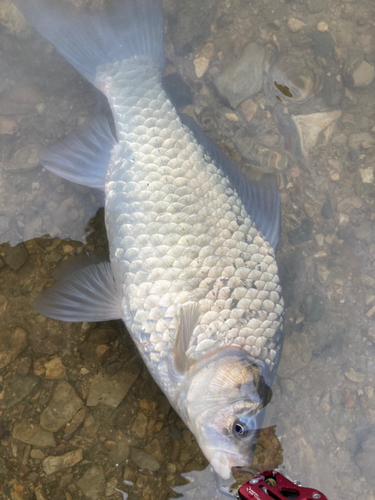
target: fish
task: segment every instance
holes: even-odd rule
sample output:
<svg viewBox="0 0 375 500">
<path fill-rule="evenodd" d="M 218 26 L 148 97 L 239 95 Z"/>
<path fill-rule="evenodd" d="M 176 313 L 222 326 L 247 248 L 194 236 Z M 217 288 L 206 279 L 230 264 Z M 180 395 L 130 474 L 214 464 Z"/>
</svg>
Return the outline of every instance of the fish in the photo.
<svg viewBox="0 0 375 500">
<path fill-rule="evenodd" d="M 52 3 L 46 0 L 12 0 L 16 7 L 71 65 L 106 96 L 113 116 L 115 135 L 111 130 L 107 118 L 98 114 L 83 128 L 43 151 L 40 160 L 46 169 L 70 181 L 105 191 L 105 223 L 109 245 L 109 261 L 94 259 L 77 263 L 36 300 L 34 307 L 40 314 L 62 321 L 99 321 L 122 319 L 151 374 L 196 439 L 205 456 L 222 479 L 229 479 L 232 467 L 250 466 L 282 350 L 284 307 L 275 254 L 280 236 L 280 197 L 276 179 L 270 175 L 259 181 L 249 181 L 221 150 L 206 137 L 194 120 L 177 112 L 163 85 L 164 57 L 164 21 L 160 0 L 130 0 L 109 2 L 104 10 L 79 9 L 65 2 Z"/>
</svg>

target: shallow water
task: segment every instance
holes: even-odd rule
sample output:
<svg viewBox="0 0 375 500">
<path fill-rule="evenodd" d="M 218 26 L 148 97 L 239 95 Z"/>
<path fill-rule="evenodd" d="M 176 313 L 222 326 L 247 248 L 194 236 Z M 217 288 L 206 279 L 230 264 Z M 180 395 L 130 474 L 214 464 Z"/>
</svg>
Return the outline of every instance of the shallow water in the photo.
<svg viewBox="0 0 375 500">
<path fill-rule="evenodd" d="M 330 500 L 375 498 L 372 465 L 375 461 L 375 269 L 374 163 L 375 159 L 375 83 L 373 69 L 375 65 L 375 6 L 369 1 L 230 1 L 208 2 L 213 18 L 194 22 L 199 3 L 186 2 L 180 11 L 175 1 L 165 2 L 167 25 L 168 86 L 183 110 L 195 118 L 209 135 L 251 176 L 263 171 L 277 173 L 282 199 L 282 235 L 277 254 L 286 307 L 284 351 L 267 413 L 254 464 L 259 471 L 277 467 L 290 478 L 323 491 Z M 1 148 L 0 227 L 4 239 L 13 243 L 32 235 L 53 234 L 53 238 L 33 239 L 12 248 L 5 244 L 0 247 L 1 324 L 0 379 L 0 498 L 31 499 L 122 498 L 115 488 L 126 490 L 130 499 L 171 498 L 178 492 L 185 498 L 205 499 L 218 498 L 214 476 L 193 438 L 151 378 L 120 321 L 101 324 L 67 324 L 47 319 L 33 312 L 31 304 L 45 286 L 53 282 L 51 271 L 65 258 L 86 250 L 106 256 L 107 246 L 101 210 L 93 221 L 84 244 L 86 223 L 101 202 L 99 194 L 70 184 L 43 170 L 36 160 L 36 151 L 67 135 L 93 113 L 101 96 L 17 15 L 6 0 L 1 4 L 0 57 L 0 144 Z M 51 431 L 31 438 L 29 426 L 41 423 Z M 63 402 L 56 413 L 49 411 L 58 393 Z M 50 456 L 64 456 L 65 461 L 57 470 Z M 249 59 L 253 64 L 243 64 L 243 55 L 253 42 Z M 247 80 L 260 86 L 249 94 Z M 191 21 L 197 32 L 181 29 Z M 176 79 L 175 72 L 183 77 L 187 90 Z"/>
</svg>

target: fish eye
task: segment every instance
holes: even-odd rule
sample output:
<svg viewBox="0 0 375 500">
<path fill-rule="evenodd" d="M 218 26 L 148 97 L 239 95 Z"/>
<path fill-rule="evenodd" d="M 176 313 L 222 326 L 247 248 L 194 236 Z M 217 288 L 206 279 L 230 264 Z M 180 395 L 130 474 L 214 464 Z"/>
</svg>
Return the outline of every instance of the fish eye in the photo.
<svg viewBox="0 0 375 500">
<path fill-rule="evenodd" d="M 233 430 L 235 435 L 241 438 L 245 436 L 246 435 L 248 430 L 246 425 L 242 422 L 240 421 L 236 421 L 233 426 Z"/>
</svg>

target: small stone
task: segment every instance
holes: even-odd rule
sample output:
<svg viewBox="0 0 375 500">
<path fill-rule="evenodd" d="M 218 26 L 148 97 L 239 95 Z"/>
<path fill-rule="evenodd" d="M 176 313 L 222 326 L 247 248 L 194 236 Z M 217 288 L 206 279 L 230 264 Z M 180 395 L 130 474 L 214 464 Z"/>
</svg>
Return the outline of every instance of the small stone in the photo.
<svg viewBox="0 0 375 500">
<path fill-rule="evenodd" d="M 96 328 L 90 333 L 89 340 L 91 342 L 98 345 L 106 344 L 110 343 L 114 341 L 118 338 L 118 332 L 112 328 L 107 327 L 103 326 L 104 327 L 100 327 Z"/>
<path fill-rule="evenodd" d="M 367 61 L 362 61 L 358 67 L 353 73 L 352 75 L 354 83 L 354 87 L 365 87 L 369 85 L 373 80 L 375 75 L 375 71 L 374 67 L 370 65 Z"/>
<path fill-rule="evenodd" d="M 100 402 L 116 408 L 118 406 L 140 374 L 141 368 L 137 365 L 128 365 L 125 370 L 120 371 L 111 377 L 107 375 L 101 376 L 97 375 L 92 378 L 87 401 L 87 406 L 97 406 Z"/>
<path fill-rule="evenodd" d="M 0 135 L 12 135 L 17 131 L 18 127 L 15 121 L 4 117 L 0 117 Z"/>
<path fill-rule="evenodd" d="M 9 163 L 5 165 L 5 170 L 14 173 L 20 173 L 29 171 L 35 168 L 40 164 L 39 157 L 39 148 L 34 145 L 28 145 L 18 150 L 12 157 Z"/>
<path fill-rule="evenodd" d="M 28 253 L 24 244 L 20 242 L 20 244 L 14 247 L 6 246 L 2 249 L 1 256 L 9 267 L 15 271 L 19 270 L 26 262 L 28 257 Z"/>
<path fill-rule="evenodd" d="M 300 30 L 306 26 L 306 24 L 299 20 L 294 18 L 290 18 L 288 21 L 287 25 L 289 29 L 293 32 L 296 32 Z"/>
<path fill-rule="evenodd" d="M 327 199 L 324 203 L 321 210 L 321 214 L 324 218 L 329 219 L 331 219 L 333 216 L 333 211 L 330 199 Z"/>
<path fill-rule="evenodd" d="M 109 354 L 110 347 L 105 344 L 101 344 L 103 345 L 98 345 L 95 350 L 95 353 L 98 360 L 101 364 L 106 360 Z"/>
<path fill-rule="evenodd" d="M 340 427 L 334 432 L 336 440 L 339 442 L 337 443 L 341 443 L 345 441 L 347 437 L 347 431 L 344 427 Z"/>
<path fill-rule="evenodd" d="M 330 405 L 326 402 L 322 401 L 320 405 L 323 410 L 327 413 L 330 411 Z"/>
<path fill-rule="evenodd" d="M 102 496 L 104 494 L 105 480 L 104 471 L 101 466 L 93 466 L 85 472 L 85 474 L 77 481 L 77 485 L 82 491 L 86 497 L 90 499 L 95 500 Z"/>
<path fill-rule="evenodd" d="M 371 133 L 367 132 L 360 132 L 362 133 L 357 133 L 349 135 L 349 142 L 348 140 L 349 147 L 353 148 L 354 149 L 359 149 L 364 143 L 369 144 L 373 144 L 373 147 L 375 147 L 375 139 L 373 135 Z"/>
<path fill-rule="evenodd" d="M 364 375 L 357 372 L 353 370 L 348 370 L 350 371 L 345 372 L 345 377 L 354 382 L 358 383 L 362 383 L 364 380 Z"/>
<path fill-rule="evenodd" d="M 303 333 L 293 333 L 290 337 L 285 340 L 283 349 L 283 353 L 278 371 L 278 376 L 281 378 L 290 378 L 295 373 L 309 364 L 312 356 L 312 352 L 308 342 L 307 336 Z"/>
<path fill-rule="evenodd" d="M 116 494 L 116 491 L 118 491 L 116 487 L 117 483 L 117 479 L 114 477 L 108 480 L 105 487 L 105 495 L 106 497 L 111 496 Z M 124 492 L 123 494 L 123 498 L 125 498 L 124 496 Z"/>
<path fill-rule="evenodd" d="M 30 457 L 34 459 L 37 459 L 41 460 L 45 458 L 45 455 L 43 451 L 39 449 L 32 449 L 30 453 Z"/>
<path fill-rule="evenodd" d="M 316 243 L 317 241 L 318 246 L 323 246 L 324 244 L 324 235 L 322 234 L 316 234 L 315 237 Z"/>
<path fill-rule="evenodd" d="M 150 455 L 136 448 L 131 448 L 131 458 L 134 463 L 141 469 L 147 469 L 152 472 L 156 472 L 161 467 L 158 461 Z"/>
<path fill-rule="evenodd" d="M 310 13 L 314 14 L 317 13 L 322 12 L 326 7 L 327 6 L 325 1 L 323 0 L 307 0 L 306 5 Z"/>
<path fill-rule="evenodd" d="M 336 181 L 338 181 L 340 179 L 340 175 L 337 173 L 333 173 L 331 176 L 331 180 Z"/>
<path fill-rule="evenodd" d="M 257 111 L 257 105 L 250 99 L 245 100 L 241 105 L 241 110 L 247 122 L 250 122 L 256 113 Z"/>
<path fill-rule="evenodd" d="M 13 406 L 21 401 L 31 393 L 40 383 L 40 379 L 31 373 L 25 376 L 17 377 L 14 382 L 14 383 L 5 389 L 5 393 L 2 400 L 0 400 L 0 408 L 9 408 Z"/>
<path fill-rule="evenodd" d="M 132 426 L 132 432 L 136 434 L 141 439 L 145 436 L 147 427 L 147 419 L 146 417 L 142 412 L 138 412 L 138 413 L 134 422 Z"/>
<path fill-rule="evenodd" d="M 46 373 L 46 379 L 54 380 L 66 378 L 66 367 L 62 364 L 61 359 L 62 358 L 57 357 L 55 358 L 54 358 L 50 361 L 45 363 Z"/>
<path fill-rule="evenodd" d="M 233 123 L 238 122 L 238 118 L 236 114 L 228 112 L 224 114 L 225 118 L 229 121 Z"/>
<path fill-rule="evenodd" d="M 373 387 L 371 386 L 368 386 L 364 387 L 364 389 L 365 393 L 368 398 L 368 399 L 372 399 L 373 397 Z"/>
<path fill-rule="evenodd" d="M 41 376 L 45 374 L 46 372 L 45 364 L 46 360 L 46 358 L 42 358 L 38 360 L 36 360 L 33 364 L 33 370 L 35 375 L 37 376 Z"/>
<path fill-rule="evenodd" d="M 62 429 L 67 423 L 71 421 L 74 416 L 84 404 L 82 400 L 77 395 L 68 382 L 62 381 L 55 389 L 53 395 L 46 408 L 40 416 L 40 425 L 45 429 L 56 432 Z"/>
<path fill-rule="evenodd" d="M 35 494 L 36 500 L 48 500 L 48 498 L 49 498 L 43 485 L 39 483 L 35 488 L 34 492 Z"/>
<path fill-rule="evenodd" d="M 25 443 L 29 444 L 33 446 L 42 447 L 55 447 L 56 445 L 54 437 L 52 432 L 46 430 L 36 424 L 33 424 L 26 420 L 23 420 L 14 426 L 12 434 L 13 438 L 17 439 Z"/>
<path fill-rule="evenodd" d="M 374 181 L 374 177 L 373 168 L 371 167 L 363 169 L 359 169 L 359 172 L 363 183 L 365 183 L 372 184 Z"/>
<path fill-rule="evenodd" d="M 43 464 L 43 469 L 46 474 L 49 475 L 69 467 L 73 467 L 77 463 L 81 461 L 83 457 L 82 454 L 82 449 L 77 449 L 60 456 L 50 456 L 44 459 Z"/>
<path fill-rule="evenodd" d="M 194 63 L 195 74 L 198 79 L 202 77 L 208 69 L 210 61 L 205 57 L 200 56 L 195 59 L 194 58 L 193 65 Z"/>
<path fill-rule="evenodd" d="M 1 369 L 13 362 L 21 353 L 28 345 L 27 340 L 27 335 L 24 329 L 18 327 L 11 331 L 7 330 L 3 328 L 0 328 L 0 369 Z"/>
<path fill-rule="evenodd" d="M 325 32 L 328 31 L 328 27 L 327 23 L 323 22 L 319 22 L 317 25 L 317 30 L 321 32 Z"/>
<path fill-rule="evenodd" d="M 79 409 L 70 422 L 67 423 L 64 432 L 64 437 L 66 438 L 72 435 L 82 424 L 85 420 L 87 416 L 88 412 L 88 408 L 84 406 L 83 407 Z"/>
</svg>

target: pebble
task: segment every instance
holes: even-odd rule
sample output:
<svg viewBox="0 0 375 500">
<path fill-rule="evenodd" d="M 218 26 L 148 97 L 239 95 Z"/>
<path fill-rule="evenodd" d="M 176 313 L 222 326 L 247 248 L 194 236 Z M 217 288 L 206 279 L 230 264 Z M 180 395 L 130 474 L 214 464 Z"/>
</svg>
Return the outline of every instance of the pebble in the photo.
<svg viewBox="0 0 375 500">
<path fill-rule="evenodd" d="M 244 101 L 253 95 L 257 94 L 262 89 L 262 74 L 263 62 L 265 53 L 264 48 L 254 43 L 250 43 L 245 49 L 239 60 L 234 62 L 213 80 L 220 94 L 227 99 L 232 107 L 235 108 Z"/>
<path fill-rule="evenodd" d="M 131 448 L 131 458 L 134 463 L 141 469 L 147 469 L 152 472 L 156 472 L 161 467 L 158 461 L 150 455 L 136 448 Z"/>
<path fill-rule="evenodd" d="M 0 117 L 0 135 L 12 135 L 16 132 L 18 128 L 17 124 L 14 120 L 5 118 L 6 117 Z"/>
<path fill-rule="evenodd" d="M 11 331 L 7 330 L 0 326 L 0 369 L 4 368 L 15 360 L 28 345 L 27 338 L 27 334 L 25 330 L 19 327 Z"/>
<path fill-rule="evenodd" d="M 79 398 L 74 390 L 67 381 L 62 381 L 57 386 L 46 408 L 40 416 L 40 424 L 43 428 L 53 432 L 56 432 L 62 429 L 67 423 L 71 421 L 74 416 L 84 404 L 82 400 Z"/>
<path fill-rule="evenodd" d="M 252 99 L 247 99 L 246 101 L 242 102 L 241 106 L 241 110 L 247 122 L 250 122 L 256 113 L 257 111 L 257 106 Z"/>
<path fill-rule="evenodd" d="M 312 352 L 306 334 L 302 333 L 292 333 L 292 335 L 284 341 L 283 353 L 278 370 L 278 376 L 281 378 L 290 378 L 294 373 L 308 365 L 312 357 Z"/>
<path fill-rule="evenodd" d="M 39 449 L 35 449 L 35 448 L 31 450 L 30 455 L 31 458 L 36 459 L 43 460 L 45 457 L 45 455 L 43 451 Z"/>
<path fill-rule="evenodd" d="M 12 173 L 20 173 L 27 172 L 33 169 L 40 165 L 39 156 L 39 150 L 38 146 L 34 145 L 28 145 L 18 150 L 12 157 L 9 163 L 5 164 L 5 170 Z"/>
<path fill-rule="evenodd" d="M 28 253 L 24 244 L 20 242 L 20 244 L 14 247 L 7 246 L 3 247 L 0 255 L 11 269 L 15 271 L 19 270 L 26 262 L 28 258 Z"/>
<path fill-rule="evenodd" d="M 61 359 L 62 358 L 57 357 L 55 358 L 54 358 L 50 361 L 45 363 L 46 373 L 46 379 L 54 380 L 66 378 L 66 367 L 62 364 Z"/>
<path fill-rule="evenodd" d="M 90 499 L 95 500 L 103 496 L 105 487 L 105 479 L 103 467 L 99 466 L 93 466 L 85 472 L 85 474 L 78 480 L 76 484 L 82 491 L 86 497 Z"/>
<path fill-rule="evenodd" d="M 73 417 L 71 421 L 67 423 L 65 428 L 64 431 L 64 437 L 66 438 L 72 435 L 82 424 L 85 420 L 88 413 L 88 408 L 84 406 L 82 406 Z"/>
<path fill-rule="evenodd" d="M 313 14 L 321 12 L 325 9 L 327 5 L 325 1 L 323 0 L 307 0 L 306 3 L 307 9 L 308 7 L 309 12 Z"/>
<path fill-rule="evenodd" d="M 317 30 L 320 32 L 324 32 L 328 31 L 328 27 L 327 23 L 323 22 L 319 22 L 317 25 Z"/>
<path fill-rule="evenodd" d="M 107 375 L 100 375 L 94 376 L 91 380 L 86 406 L 97 406 L 100 402 L 116 408 L 118 406 L 140 374 L 141 368 L 139 365 L 128 365 L 125 370 L 120 371 L 111 377 Z"/>
<path fill-rule="evenodd" d="M 82 453 L 82 449 L 77 449 L 67 453 L 63 455 L 57 456 L 49 456 L 43 460 L 43 469 L 46 474 L 49 475 L 69 467 L 73 467 L 77 463 L 81 461 L 83 457 Z"/>
<path fill-rule="evenodd" d="M 359 169 L 360 176 L 363 183 L 372 184 L 374 181 L 374 176 L 373 169 L 372 167 L 368 167 L 370 168 Z"/>
<path fill-rule="evenodd" d="M 34 424 L 25 419 L 20 422 L 15 424 L 12 434 L 13 438 L 17 439 L 25 443 L 29 444 L 33 446 L 42 447 L 55 447 L 56 445 L 53 433 L 49 431 L 44 429 L 40 425 Z"/>
<path fill-rule="evenodd" d="M 366 61 L 362 61 L 356 70 L 352 74 L 354 85 L 354 87 L 365 87 L 369 85 L 373 81 L 375 74 L 375 68 Z"/>
<path fill-rule="evenodd" d="M 358 383 L 362 383 L 364 380 L 364 375 L 357 372 L 353 370 L 348 370 L 350 371 L 345 372 L 345 377 L 354 382 Z"/>
<path fill-rule="evenodd" d="M 373 392 L 374 394 L 373 387 L 371 386 L 368 386 L 364 387 L 364 389 L 365 393 L 368 398 L 368 399 L 372 399 L 373 397 Z"/>
<path fill-rule="evenodd" d="M 345 441 L 347 437 L 347 430 L 343 427 L 342 426 L 335 431 L 334 430 L 335 437 L 339 444 Z"/>
<path fill-rule="evenodd" d="M 6 409 L 11 407 L 18 403 L 28 396 L 40 383 L 40 379 L 33 374 L 29 374 L 26 376 L 17 377 L 13 384 L 12 383 L 9 387 L 5 386 L 3 399 L 0 402 L 0 408 L 4 408 Z"/>
<path fill-rule="evenodd" d="M 194 59 L 193 64 L 194 64 L 195 74 L 198 79 L 202 77 L 208 69 L 210 61 L 206 57 L 202 56 L 198 56 L 198 57 Z"/>
<path fill-rule="evenodd" d="M 132 431 L 137 437 L 142 438 L 145 436 L 147 427 L 147 418 L 144 414 L 143 412 L 138 412 L 138 413 L 134 422 L 132 426 Z"/>
<path fill-rule="evenodd" d="M 291 32 L 296 32 L 300 30 L 306 26 L 306 24 L 299 20 L 294 18 L 289 18 L 287 25 Z"/>
</svg>

